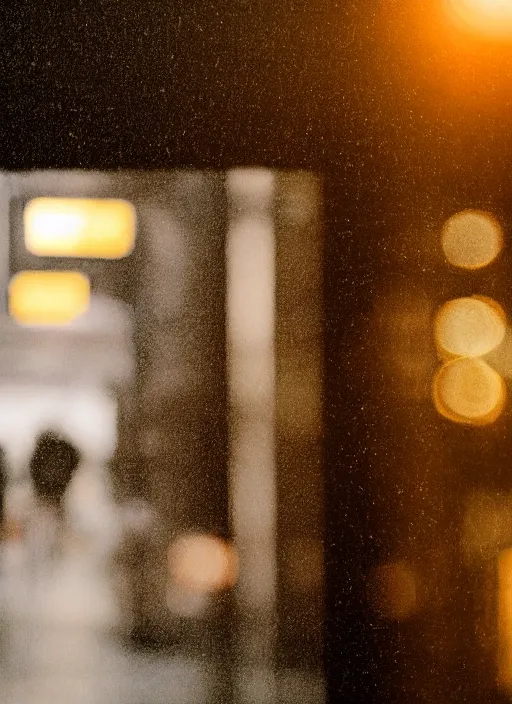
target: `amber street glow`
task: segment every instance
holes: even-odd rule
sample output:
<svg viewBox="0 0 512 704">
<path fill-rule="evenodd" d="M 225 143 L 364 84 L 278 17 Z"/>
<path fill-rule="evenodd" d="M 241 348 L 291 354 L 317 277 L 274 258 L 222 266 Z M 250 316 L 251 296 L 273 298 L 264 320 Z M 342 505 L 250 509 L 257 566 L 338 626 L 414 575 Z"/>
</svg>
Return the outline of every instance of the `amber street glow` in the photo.
<svg viewBox="0 0 512 704">
<path fill-rule="evenodd" d="M 13 277 L 9 284 L 9 313 L 20 324 L 31 326 L 62 326 L 70 323 L 88 310 L 90 301 L 90 286 L 88 278 L 79 272 L 35 271 L 24 271 Z"/>
<path fill-rule="evenodd" d="M 510 692 L 512 689 L 512 549 L 509 548 L 501 552 L 498 559 L 498 633 L 499 637 L 498 662 L 498 676 L 499 682 L 502 687 Z"/>
<path fill-rule="evenodd" d="M 447 302 L 438 312 L 435 321 L 435 337 L 438 350 L 443 357 L 458 356 L 478 357 L 489 353 L 501 344 L 506 334 L 506 316 L 500 305 L 491 299 L 476 296 L 472 297 L 461 298 Z"/>
<path fill-rule="evenodd" d="M 372 582 L 372 592 L 370 596 L 375 607 L 382 617 L 394 620 L 402 620 L 412 615 L 417 610 L 417 586 L 415 574 L 411 566 L 402 560 L 383 564 L 376 568 Z"/>
<path fill-rule="evenodd" d="M 450 420 L 461 423 L 476 425 L 484 425 L 494 422 L 502 412 L 506 397 L 505 383 L 499 374 L 481 359 L 459 358 L 451 362 L 443 364 L 434 378 L 433 391 L 434 402 L 439 413 Z"/>
<path fill-rule="evenodd" d="M 180 537 L 169 549 L 169 564 L 172 582 L 192 591 L 210 592 L 233 586 L 237 579 L 238 567 L 237 557 L 233 547 L 224 541 L 213 536 L 198 534 L 193 534 Z"/>
<path fill-rule="evenodd" d="M 478 490 L 469 494 L 466 508 L 461 528 L 461 545 L 467 562 L 482 561 L 495 558 L 498 552 L 499 547 L 509 544 L 512 537 L 512 506 L 509 496 L 490 493 L 482 490 Z"/>
<path fill-rule="evenodd" d="M 129 255 L 134 247 L 136 218 L 134 206 L 127 201 L 111 199 L 59 198 L 37 198 L 30 201 L 24 210 L 25 245 L 31 253 L 40 256 L 72 257 L 118 259 Z"/>
<path fill-rule="evenodd" d="M 457 213 L 447 220 L 443 228 L 441 238 L 442 248 L 448 262 L 455 266 L 467 269 L 477 269 L 488 265 L 497 257 L 503 247 L 503 238 L 502 229 L 494 217 L 487 213 L 473 210 L 466 210 Z"/>
<path fill-rule="evenodd" d="M 512 38 L 512 0 L 447 0 L 447 9 L 453 21 L 462 29 L 466 29 L 496 39 Z"/>
</svg>

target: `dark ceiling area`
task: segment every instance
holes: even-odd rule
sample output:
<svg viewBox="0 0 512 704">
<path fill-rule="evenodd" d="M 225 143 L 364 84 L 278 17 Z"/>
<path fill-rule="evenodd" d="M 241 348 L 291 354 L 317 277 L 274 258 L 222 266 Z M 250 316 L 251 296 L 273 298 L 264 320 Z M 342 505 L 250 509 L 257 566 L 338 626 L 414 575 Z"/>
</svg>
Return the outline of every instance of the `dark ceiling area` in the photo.
<svg viewBox="0 0 512 704">
<path fill-rule="evenodd" d="M 173 3 L 100 0 L 94 3 L 17 3 L 3 9 L 2 72 L 6 87 L 0 131 L 0 163 L 4 168 L 63 167 L 135 167 L 158 168 L 177 165 L 208 166 L 260 163 L 278 166 L 320 166 L 333 159 L 347 141 L 357 142 L 368 129 L 367 116 L 379 111 L 371 81 L 375 52 L 371 37 L 378 14 L 372 3 L 288 2 L 274 3 L 267 0 L 240 0 L 236 2 Z"/>
</svg>

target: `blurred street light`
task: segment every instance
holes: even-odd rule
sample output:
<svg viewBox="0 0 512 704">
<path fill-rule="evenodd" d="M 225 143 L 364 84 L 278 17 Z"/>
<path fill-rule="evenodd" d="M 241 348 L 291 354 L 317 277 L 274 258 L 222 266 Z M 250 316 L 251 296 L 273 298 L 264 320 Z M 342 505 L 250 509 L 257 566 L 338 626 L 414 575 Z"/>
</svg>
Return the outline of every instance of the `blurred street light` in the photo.
<svg viewBox="0 0 512 704">
<path fill-rule="evenodd" d="M 17 322 L 23 325 L 42 326 L 57 326 L 66 325 L 70 323 L 88 310 L 90 298 L 90 286 L 88 278 L 79 272 L 51 271 L 25 271 L 19 273 L 12 278 L 9 285 L 9 313 Z"/>
<path fill-rule="evenodd" d="M 454 21 L 460 28 L 492 39 L 507 40 L 512 41 L 512 0 L 447 0 L 447 8 Z"/>
<path fill-rule="evenodd" d="M 29 202 L 24 211 L 25 243 L 31 253 L 40 256 L 73 257 L 111 259 L 117 259 L 127 256 L 133 250 L 135 235 L 135 210 L 132 204 L 125 200 L 112 199 L 64 198 L 35 198 Z"/>
</svg>

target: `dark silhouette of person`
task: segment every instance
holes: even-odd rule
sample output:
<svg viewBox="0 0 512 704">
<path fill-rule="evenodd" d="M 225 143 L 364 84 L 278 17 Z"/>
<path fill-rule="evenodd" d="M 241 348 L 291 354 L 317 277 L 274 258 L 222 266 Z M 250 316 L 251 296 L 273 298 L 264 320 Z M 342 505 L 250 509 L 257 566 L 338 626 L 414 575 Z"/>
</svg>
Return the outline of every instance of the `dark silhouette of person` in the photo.
<svg viewBox="0 0 512 704">
<path fill-rule="evenodd" d="M 5 450 L 0 446 L 0 539 L 4 537 L 5 531 L 5 499 L 8 477 L 8 465 Z"/>
<path fill-rule="evenodd" d="M 63 509 L 63 499 L 68 486 L 81 460 L 80 452 L 69 442 L 54 431 L 45 431 L 37 439 L 35 449 L 30 461 L 29 469 L 35 493 L 38 499 L 62 515 Z"/>
</svg>

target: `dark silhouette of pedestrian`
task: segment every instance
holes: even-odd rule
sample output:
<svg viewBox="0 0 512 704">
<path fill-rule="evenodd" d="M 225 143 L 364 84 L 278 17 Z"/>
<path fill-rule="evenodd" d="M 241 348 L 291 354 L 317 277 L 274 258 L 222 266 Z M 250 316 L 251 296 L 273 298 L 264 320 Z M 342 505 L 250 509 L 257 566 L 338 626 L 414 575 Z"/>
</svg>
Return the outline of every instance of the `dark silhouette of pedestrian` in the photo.
<svg viewBox="0 0 512 704">
<path fill-rule="evenodd" d="M 0 538 L 5 537 L 5 497 L 8 479 L 8 465 L 5 451 L 0 446 Z"/>
<path fill-rule="evenodd" d="M 29 469 L 36 497 L 42 502 L 62 515 L 63 509 L 63 498 L 70 482 L 81 460 L 80 452 L 69 442 L 58 434 L 52 431 L 46 431 L 37 438 L 35 449 L 31 458 Z"/>
</svg>

